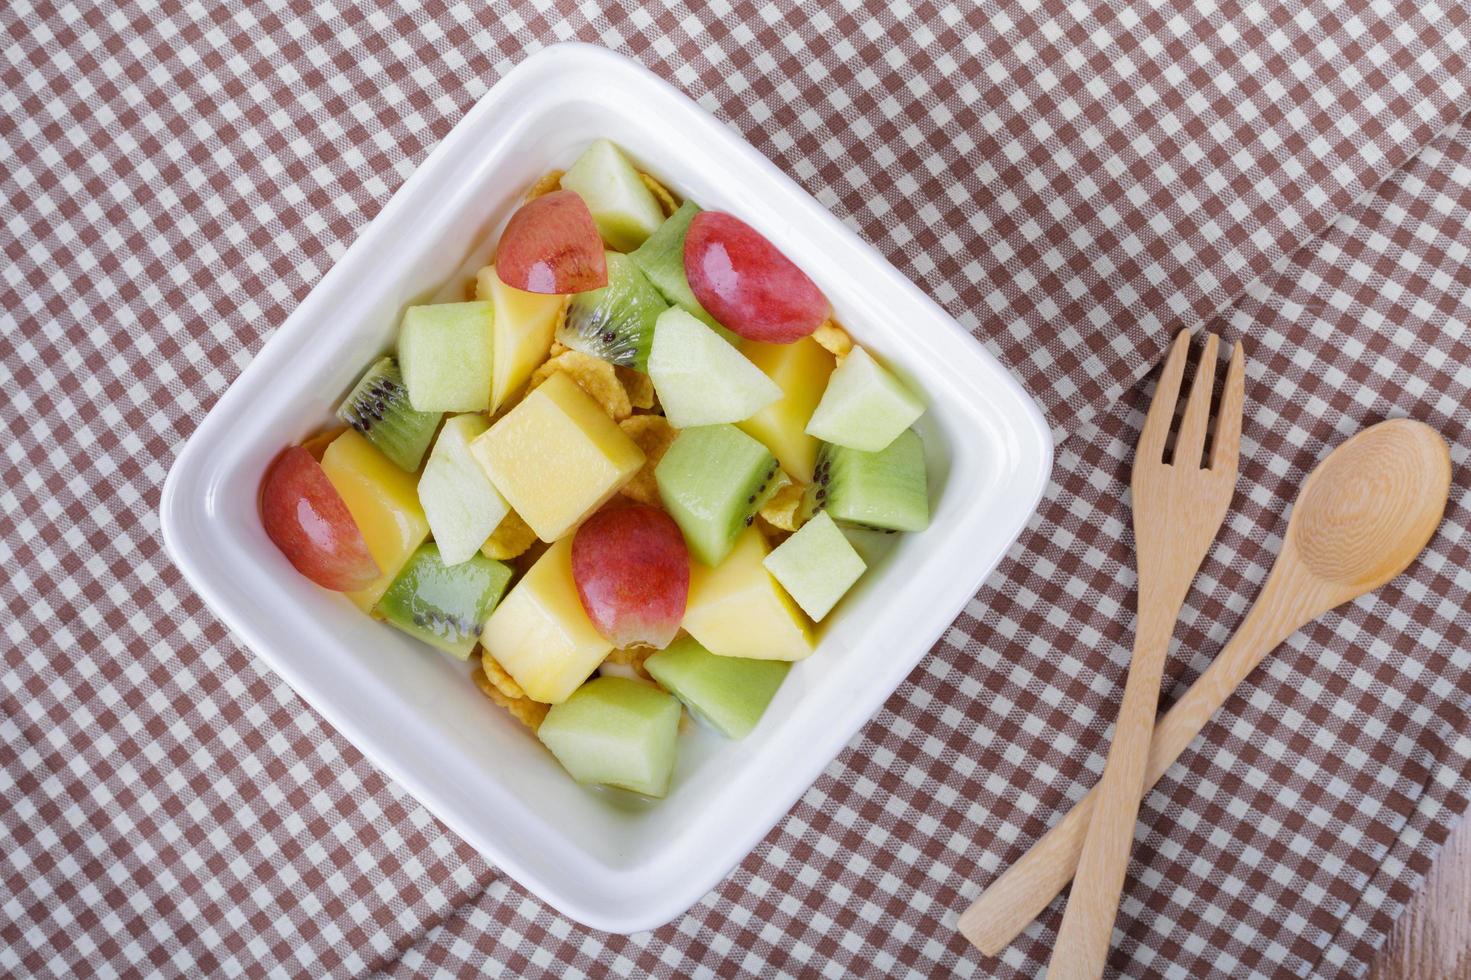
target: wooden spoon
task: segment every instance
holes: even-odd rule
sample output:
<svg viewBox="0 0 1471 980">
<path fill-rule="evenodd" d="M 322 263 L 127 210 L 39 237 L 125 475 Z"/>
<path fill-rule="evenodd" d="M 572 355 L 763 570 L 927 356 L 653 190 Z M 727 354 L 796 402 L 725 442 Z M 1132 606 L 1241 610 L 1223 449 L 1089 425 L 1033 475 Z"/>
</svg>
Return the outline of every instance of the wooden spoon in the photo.
<svg viewBox="0 0 1471 980">
<path fill-rule="evenodd" d="M 1263 658 L 1295 631 L 1337 606 L 1373 591 L 1403 572 L 1420 554 L 1442 519 L 1448 499 L 1451 474 L 1448 446 L 1432 428 L 1411 419 L 1395 419 L 1371 426 L 1338 447 L 1309 475 L 1292 512 L 1280 553 L 1254 606 L 1215 661 L 1156 725 L 1148 754 L 1146 786 L 1152 786 L 1184 751 Z M 1067 885 L 1076 870 L 1095 799 L 1096 787 L 967 909 L 959 918 L 960 932 L 987 955 L 998 955 Z"/>
</svg>

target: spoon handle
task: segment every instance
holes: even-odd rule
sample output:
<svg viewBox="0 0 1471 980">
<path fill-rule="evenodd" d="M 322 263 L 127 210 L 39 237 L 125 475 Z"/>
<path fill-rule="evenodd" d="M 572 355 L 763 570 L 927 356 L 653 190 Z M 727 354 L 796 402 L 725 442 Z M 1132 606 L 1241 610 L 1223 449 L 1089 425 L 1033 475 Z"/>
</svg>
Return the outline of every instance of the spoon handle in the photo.
<svg viewBox="0 0 1471 980">
<path fill-rule="evenodd" d="M 1154 727 L 1146 768 L 1144 787 L 1152 787 L 1179 757 L 1258 664 L 1287 637 L 1337 603 L 1302 568 L 1286 545 L 1257 601 L 1228 644 L 1211 665 Z M 996 956 L 1065 888 L 1075 874 L 1099 791 L 1097 785 L 962 914 L 957 925 L 964 936 L 987 955 Z"/>
</svg>

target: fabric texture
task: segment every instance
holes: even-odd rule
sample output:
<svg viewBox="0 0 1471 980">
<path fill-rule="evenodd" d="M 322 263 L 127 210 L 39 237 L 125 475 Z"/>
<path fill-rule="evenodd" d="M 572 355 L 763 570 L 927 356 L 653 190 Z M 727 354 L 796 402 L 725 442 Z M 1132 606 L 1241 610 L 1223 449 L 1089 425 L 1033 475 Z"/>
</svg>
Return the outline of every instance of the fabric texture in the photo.
<svg viewBox="0 0 1471 980">
<path fill-rule="evenodd" d="M 1124 976 L 1361 975 L 1471 797 L 1471 511 L 1466 496 L 1471 390 L 1471 9 L 1451 1 L 897 4 L 317 4 L 92 4 L 22 0 L 0 8 L 0 416 L 0 582 L 5 640 L 0 696 L 0 972 L 13 975 L 458 973 L 473 967 L 520 976 L 1036 975 L 1061 919 L 1059 901 L 998 959 L 983 958 L 954 933 L 955 915 L 1091 786 L 1102 768 L 1132 636 L 1133 573 L 1126 477 L 1154 366 L 1175 331 L 1208 327 L 1249 345 L 1246 423 L 1235 505 L 1182 615 L 1166 679 L 1167 702 L 1211 661 L 1261 586 L 1301 480 L 1334 445 L 1374 420 L 1407 414 L 1436 426 L 1451 443 L 1455 485 L 1445 523 L 1411 574 L 1312 625 L 1275 652 L 1145 801 L 1109 967 Z M 510 66 L 546 44 L 577 38 L 621 50 L 679 86 L 736 129 L 913 278 L 1010 366 L 1046 411 L 1060 441 L 1052 486 L 1022 538 L 941 642 L 740 868 L 681 919 L 651 933 L 610 937 L 561 918 L 491 867 L 375 769 L 216 622 L 169 562 L 158 538 L 158 491 L 179 448 L 224 389 L 433 146 Z"/>
</svg>

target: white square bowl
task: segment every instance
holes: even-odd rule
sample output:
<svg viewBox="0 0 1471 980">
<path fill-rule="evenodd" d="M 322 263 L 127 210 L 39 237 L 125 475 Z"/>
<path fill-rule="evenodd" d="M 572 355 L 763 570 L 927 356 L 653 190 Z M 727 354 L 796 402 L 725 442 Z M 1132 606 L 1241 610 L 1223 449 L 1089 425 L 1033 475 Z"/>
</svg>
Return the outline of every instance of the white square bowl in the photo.
<svg viewBox="0 0 1471 980">
<path fill-rule="evenodd" d="M 169 555 L 216 614 L 352 743 L 496 865 L 564 914 L 594 928 L 623 933 L 653 928 L 681 914 L 728 873 L 790 807 L 926 653 L 1018 536 L 1044 489 L 1051 465 L 1051 438 L 1038 409 L 1001 365 L 932 301 L 768 161 L 692 101 L 634 63 L 597 47 L 556 45 L 524 61 L 483 97 L 405 184 L 212 409 L 179 456 L 164 487 L 160 521 Z M 827 622 L 816 654 L 794 668 L 755 733 L 734 743 L 703 732 L 685 737 L 671 794 L 655 804 L 574 784 L 535 739 L 475 689 L 464 666 L 366 617 L 346 601 L 299 576 L 264 536 L 255 504 L 264 468 L 282 448 L 329 424 L 334 406 L 373 357 L 390 347 L 405 306 L 462 294 L 527 185 L 599 136 L 609 137 L 669 186 L 705 207 L 732 211 L 762 231 L 820 285 L 847 328 L 921 390 L 930 407 L 919 428 L 929 457 L 933 521 L 926 532 L 900 536 Z"/>
</svg>

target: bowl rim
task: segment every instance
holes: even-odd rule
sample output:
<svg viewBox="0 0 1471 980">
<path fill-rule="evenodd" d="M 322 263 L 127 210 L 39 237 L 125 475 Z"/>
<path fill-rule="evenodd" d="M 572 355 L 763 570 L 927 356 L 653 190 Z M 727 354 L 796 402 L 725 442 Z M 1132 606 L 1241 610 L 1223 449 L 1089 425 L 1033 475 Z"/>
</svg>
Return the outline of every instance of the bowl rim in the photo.
<svg viewBox="0 0 1471 980">
<path fill-rule="evenodd" d="M 1007 544 L 975 565 L 973 580 L 951 584 L 947 592 L 973 595 L 1020 535 L 1047 487 L 1053 462 L 1053 436 L 1034 400 L 990 351 L 879 253 L 732 130 L 677 89 L 636 62 L 601 47 L 578 42 L 553 44 L 522 61 L 487 91 L 425 159 L 292 312 L 214 404 L 179 453 L 166 478 L 159 506 L 161 534 L 168 555 L 210 610 L 356 748 L 491 862 L 555 909 L 584 924 L 618 934 L 655 928 L 682 914 L 728 874 L 790 809 L 952 624 L 967 599 L 931 621 L 939 625 L 915 631 L 913 649 L 894 659 L 905 666 L 895 682 L 863 700 L 846 725 L 834 725 L 835 734 L 793 766 L 796 775 L 762 805 L 762 814 L 745 833 L 731 836 L 705 869 L 646 903 L 600 901 L 557 888 L 493 833 L 463 817 L 460 803 L 430 784 L 423 774 L 394 763 L 386 746 L 261 633 L 240 600 L 198 558 L 190 541 L 191 522 L 197 526 L 209 501 L 212 440 L 253 398 L 278 365 L 295 356 L 309 341 L 317 305 L 378 246 L 376 233 L 404 219 L 418 191 L 442 170 L 453 170 L 458 143 L 502 109 L 515 114 L 514 95 L 574 72 L 615 73 L 622 84 L 640 88 L 685 113 L 679 124 L 718 144 L 734 175 L 754 169 L 764 181 L 775 181 L 801 210 L 800 221 L 842 238 L 855 255 L 882 272 L 881 288 L 929 314 L 922 321 L 942 321 L 948 336 L 915 337 L 915 343 L 940 344 L 984 373 L 988 400 L 1006 407 L 1008 432 L 1024 465 L 1008 474 L 1012 497 L 999 519 Z M 611 880 L 627 871 L 604 868 Z"/>
</svg>

